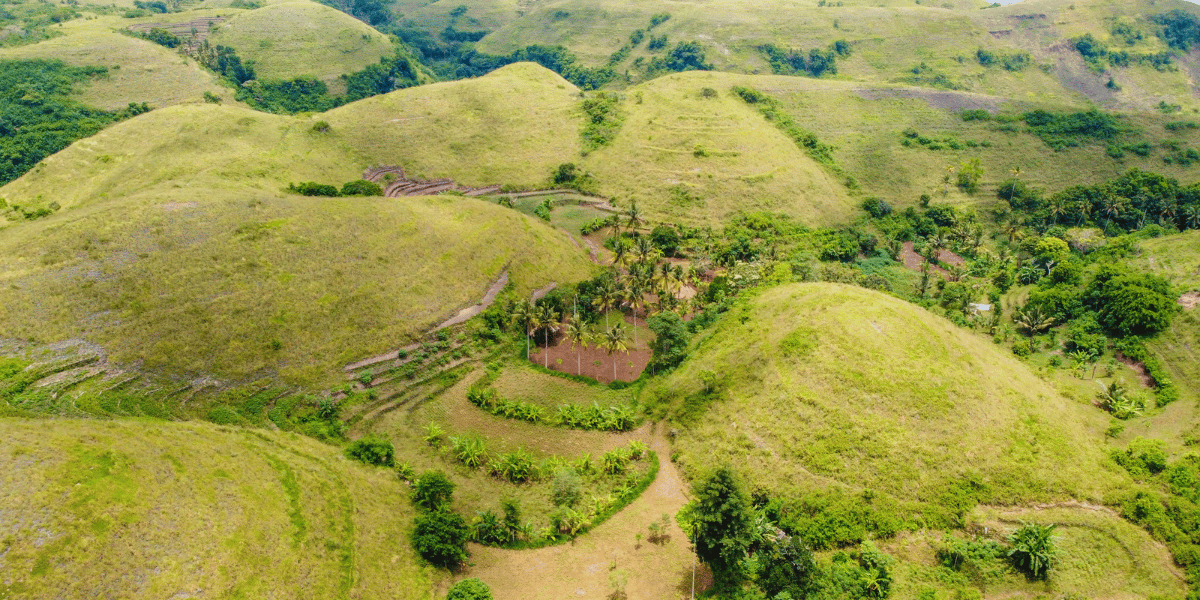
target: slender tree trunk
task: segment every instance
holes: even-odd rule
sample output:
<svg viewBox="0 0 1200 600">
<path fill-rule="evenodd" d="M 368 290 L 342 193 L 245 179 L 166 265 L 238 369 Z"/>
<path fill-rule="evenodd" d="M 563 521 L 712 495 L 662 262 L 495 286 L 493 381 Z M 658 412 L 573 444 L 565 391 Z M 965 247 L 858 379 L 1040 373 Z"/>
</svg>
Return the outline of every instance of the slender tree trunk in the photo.
<svg viewBox="0 0 1200 600">
<path fill-rule="evenodd" d="M 577 353 L 577 375 L 581 376 L 581 351 Z"/>
<path fill-rule="evenodd" d="M 613 380 L 616 381 L 617 377 L 617 366 L 616 359 L 614 356 L 613 361 L 613 370 L 614 368 L 613 374 L 614 372 Z"/>
<path fill-rule="evenodd" d="M 530 352 L 531 352 L 530 345 L 530 337 L 527 331 L 527 351 L 526 360 L 530 360 L 531 355 Z"/>
<path fill-rule="evenodd" d="M 549 349 L 548 340 L 548 334 L 549 330 L 548 327 L 545 333 L 544 331 L 544 348 L 543 352 L 544 356 L 544 367 L 548 369 L 548 347 Z"/>
<path fill-rule="evenodd" d="M 637 345 L 637 334 L 636 317 L 636 313 L 637 309 L 635 305 L 632 309 L 633 327 L 635 346 Z"/>
</svg>

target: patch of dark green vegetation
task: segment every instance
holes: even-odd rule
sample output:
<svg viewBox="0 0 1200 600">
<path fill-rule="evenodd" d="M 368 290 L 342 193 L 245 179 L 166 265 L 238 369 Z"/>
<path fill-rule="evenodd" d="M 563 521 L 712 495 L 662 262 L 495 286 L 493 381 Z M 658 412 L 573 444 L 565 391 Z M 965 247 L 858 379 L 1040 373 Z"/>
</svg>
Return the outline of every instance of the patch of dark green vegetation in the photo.
<svg viewBox="0 0 1200 600">
<path fill-rule="evenodd" d="M 380 185 L 366 180 L 356 180 L 344 183 L 341 189 L 333 185 L 312 182 L 290 183 L 286 191 L 292 193 L 306 196 L 329 197 L 354 197 L 383 196 L 383 191 Z"/>
<path fill-rule="evenodd" d="M 0 10 L 0 31 L 5 32 L 0 37 L 0 47 L 14 47 L 36 43 L 60 34 L 53 26 L 82 17 L 77 4 L 38 2 L 8 2 Z M 96 12 L 104 12 L 103 8 Z"/>
<path fill-rule="evenodd" d="M 641 44 L 649 32 L 662 23 L 670 19 L 670 13 L 659 13 L 652 16 L 650 23 L 646 28 L 636 30 L 629 36 L 629 41 L 611 55 L 608 61 L 608 67 L 614 67 L 627 58 L 634 48 Z M 656 42 L 655 44 L 656 48 L 647 48 L 651 50 L 660 49 L 665 43 L 665 36 L 661 37 L 662 45 L 657 43 L 658 38 L 652 36 L 651 40 Z"/>
<path fill-rule="evenodd" d="M 802 129 L 774 98 L 753 89 L 742 87 L 734 87 L 731 91 L 744 101 L 758 109 L 767 120 L 771 122 L 800 147 L 804 149 L 807 154 L 817 162 L 830 167 L 837 167 L 832 154 L 834 146 L 820 142 L 814 133 Z"/>
<path fill-rule="evenodd" d="M 204 40 L 197 44 L 184 44 L 185 40 L 165 30 L 156 28 L 144 33 L 132 34 L 166 47 L 179 50 L 222 78 L 236 90 L 236 98 L 256 109 L 277 114 L 295 114 L 305 112 L 322 112 L 358 100 L 417 85 L 422 81 L 420 62 L 403 47 L 397 47 L 393 55 L 380 58 L 379 62 L 351 74 L 345 74 L 340 77 L 347 90 L 345 94 L 338 96 L 330 95 L 327 84 L 309 75 L 288 80 L 259 80 L 252 61 L 243 61 L 233 48 L 221 45 L 213 46 Z M 210 94 L 205 97 L 210 103 L 221 100 Z"/>
<path fill-rule="evenodd" d="M 1020 72 L 1032 64 L 1032 56 L 1027 52 L 1004 52 L 987 50 L 983 48 L 979 48 L 976 53 L 976 58 L 980 65 L 986 68 L 990 68 L 996 66 L 1001 66 L 1004 70 L 1012 72 Z"/>
<path fill-rule="evenodd" d="M 1113 458 L 1136 479 L 1143 483 L 1144 487 L 1124 493 L 1116 502 L 1125 518 L 1146 528 L 1152 536 L 1166 544 L 1171 551 L 1176 563 L 1186 570 L 1192 597 L 1200 590 L 1200 522 L 1194 516 L 1200 513 L 1200 459 L 1194 454 L 1187 454 L 1172 462 L 1161 441 L 1139 438 L 1134 439 L 1124 450 L 1113 450 Z"/>
<path fill-rule="evenodd" d="M 1014 210 L 1018 210 L 1029 219 L 1030 223 L 1049 228 L 1062 225 L 1098 227 L 1113 235 L 1137 231 L 1152 225 L 1173 230 L 1200 228 L 1200 183 L 1181 185 L 1177 180 L 1155 173 L 1132 169 L 1123 175 L 1106 182 L 1089 186 L 1073 186 L 1050 196 L 1028 186 L 1022 181 L 1010 179 L 1000 184 L 997 194 L 1001 199 L 1008 200 Z"/>
<path fill-rule="evenodd" d="M 582 134 L 583 146 L 582 151 L 584 155 L 607 145 L 615 138 L 620 129 L 623 119 L 619 108 L 620 102 L 620 96 L 615 93 L 600 92 L 585 98 L 581 104 L 586 118 Z"/>
<path fill-rule="evenodd" d="M 1047 145 L 1056 150 L 1079 146 L 1086 142 L 1109 142 L 1124 134 L 1132 133 L 1129 127 L 1122 124 L 1116 116 L 1093 109 L 1086 111 L 1070 113 L 1056 113 L 1039 109 L 1022 114 L 1021 118 L 1027 125 L 1029 132 L 1041 138 Z"/>
<path fill-rule="evenodd" d="M 1113 50 L 1090 34 L 1071 40 L 1075 48 L 1094 71 L 1103 71 L 1105 62 L 1111 67 L 1128 67 L 1134 64 L 1143 64 L 1151 66 L 1159 71 L 1172 71 L 1176 69 L 1173 63 L 1171 52 L 1133 54 L 1126 50 Z"/>
<path fill-rule="evenodd" d="M 901 144 L 906 147 L 922 147 L 932 151 L 945 150 L 961 150 L 967 148 L 990 147 L 990 141 L 962 140 L 953 134 L 940 137 L 933 137 L 921 134 L 917 129 L 909 128 L 902 133 Z"/>
<path fill-rule="evenodd" d="M 347 457 L 369 465 L 389 467 L 395 466 L 395 450 L 392 442 L 382 438 L 369 436 L 352 442 L 346 449 L 345 453 Z"/>
<path fill-rule="evenodd" d="M 149 111 L 147 104 L 131 104 L 124 110 L 112 112 L 86 106 L 73 98 L 77 85 L 107 76 L 108 72 L 105 67 L 73 67 L 56 60 L 5 61 L 0 61 L 0 186 L 27 172 L 44 158 L 65 148 L 76 140 L 91 136 L 110 124 Z M 35 211 L 27 214 L 26 219 L 46 216 Z"/>
<path fill-rule="evenodd" d="M 474 32 L 468 36 L 459 35 L 453 28 L 457 19 L 465 15 L 465 10 L 457 15 L 452 14 L 452 24 L 445 30 L 438 32 L 431 31 L 412 21 L 404 21 L 389 27 L 379 26 L 382 31 L 389 31 L 415 49 L 422 61 L 441 77 L 447 79 L 460 79 L 481 76 L 512 63 L 528 61 L 535 62 L 560 75 L 583 90 L 596 90 L 618 76 L 614 67 L 626 58 L 635 46 L 647 39 L 647 49 L 654 51 L 667 47 L 667 37 L 648 35 L 649 31 L 669 18 L 669 13 L 661 13 L 652 17 L 650 25 L 630 34 L 629 42 L 616 51 L 602 67 L 587 67 L 581 64 L 573 52 L 562 46 L 530 45 L 506 55 L 493 55 L 477 51 L 472 43 L 490 32 Z M 633 62 L 634 69 L 643 69 L 648 76 L 690 70 L 707 70 L 713 67 L 706 61 L 704 48 L 698 42 L 678 42 L 665 56 L 655 57 L 647 62 L 641 56 Z M 564 11 L 559 11 L 564 19 L 570 15 Z"/>
<path fill-rule="evenodd" d="M 1155 32 L 1170 48 L 1183 52 L 1189 52 L 1193 44 L 1200 42 L 1200 19 L 1188 12 L 1178 9 L 1159 15 L 1151 16 L 1150 20 L 1161 27 Z"/>
<path fill-rule="evenodd" d="M 726 466 L 699 479 L 693 486 L 692 499 L 677 516 L 695 546 L 697 555 L 713 572 L 717 594 L 723 597 L 758 598 L 886 598 L 892 593 L 894 558 L 880 551 L 870 539 L 892 538 L 900 528 L 901 511 L 867 492 L 852 496 L 839 492 L 813 494 L 800 501 L 773 499 L 762 492 L 748 493 L 739 478 Z M 981 572 L 1003 573 L 1012 568 L 1033 580 L 1046 580 L 1059 557 L 1052 525 L 1025 524 L 1004 541 L 965 539 L 948 536 L 936 555 L 945 572 L 938 575 L 942 582 L 972 588 L 972 575 Z M 814 552 L 836 549 L 828 558 L 818 557 Z"/>
<path fill-rule="evenodd" d="M 824 75 L 837 75 L 837 58 L 848 58 L 852 53 L 851 45 L 846 40 L 837 40 L 826 49 L 812 48 L 806 54 L 803 50 L 785 49 L 772 44 L 765 44 L 757 47 L 758 51 L 767 59 L 771 66 L 773 73 L 781 75 L 805 75 L 818 78 Z"/>
<path fill-rule="evenodd" d="M 602 408 L 597 405 L 583 407 L 573 404 L 563 404 L 558 406 L 553 414 L 547 414 L 542 407 L 522 401 L 503 398 L 493 389 L 485 386 L 475 385 L 468 391 L 467 398 L 471 403 L 493 415 L 529 422 L 575 429 L 619 432 L 632 430 L 637 424 L 633 408 L 628 405 L 616 405 Z"/>
<path fill-rule="evenodd" d="M 337 96 L 331 95 L 325 83 L 313 77 L 300 77 L 289 80 L 254 80 L 237 87 L 237 99 L 257 109 L 278 114 L 295 114 L 305 112 L 322 112 L 358 100 L 418 85 L 421 80 L 419 63 L 403 49 L 398 49 L 392 56 L 382 57 L 377 64 L 370 65 L 360 71 L 340 76 L 348 91 L 343 95 Z"/>
</svg>

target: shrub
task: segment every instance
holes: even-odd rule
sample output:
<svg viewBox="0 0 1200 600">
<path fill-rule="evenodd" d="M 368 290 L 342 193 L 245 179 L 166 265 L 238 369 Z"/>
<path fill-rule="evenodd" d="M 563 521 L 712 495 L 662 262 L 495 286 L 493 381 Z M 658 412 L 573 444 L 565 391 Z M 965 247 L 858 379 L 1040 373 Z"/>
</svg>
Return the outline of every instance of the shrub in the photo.
<svg viewBox="0 0 1200 600">
<path fill-rule="evenodd" d="M 493 600 L 493 596 L 489 587 L 483 582 L 477 578 L 469 578 L 458 582 L 451 586 L 447 595 L 446 600 Z"/>
<path fill-rule="evenodd" d="M 441 471 L 426 471 L 416 480 L 413 491 L 413 502 L 419 507 L 427 511 L 437 511 L 445 508 L 450 504 L 455 486 Z"/>
<path fill-rule="evenodd" d="M 383 189 L 378 184 L 364 180 L 345 182 L 340 192 L 340 196 L 383 196 Z"/>
<path fill-rule="evenodd" d="M 315 123 L 310 130 L 311 132 L 316 133 L 329 133 L 332 129 L 330 124 L 326 121 L 320 120 Z"/>
<path fill-rule="evenodd" d="M 1043 525 L 1026 523 L 1010 536 L 1009 540 L 1012 545 L 1008 555 L 1014 566 L 1034 579 L 1046 579 L 1049 575 L 1049 571 L 1056 559 L 1057 551 L 1053 534 L 1056 525 Z"/>
<path fill-rule="evenodd" d="M 419 515 L 415 520 L 415 529 L 413 535 L 413 544 L 418 553 L 428 562 L 439 567 L 452 568 L 462 563 L 468 557 L 465 547 L 470 537 L 470 530 L 465 521 L 460 515 L 444 510 L 437 510 Z"/>
<path fill-rule="evenodd" d="M 581 479 L 574 469 L 560 469 L 555 472 L 552 484 L 552 500 L 556 506 L 573 506 L 581 499 Z"/>
<path fill-rule="evenodd" d="M 389 441 L 376 438 L 363 438 L 352 443 L 345 451 L 346 456 L 352 459 L 360 461 L 370 465 L 394 467 L 394 456 L 395 452 L 393 444 Z"/>
<path fill-rule="evenodd" d="M 864 200 L 861 205 L 864 211 L 873 217 L 879 219 L 887 216 L 891 214 L 893 210 L 890 204 L 881 198 L 871 197 Z"/>
<path fill-rule="evenodd" d="M 332 185 L 322 184 L 314 182 L 302 182 L 298 184 L 289 184 L 287 191 L 298 194 L 308 196 L 336 197 L 340 195 L 338 188 Z"/>
</svg>

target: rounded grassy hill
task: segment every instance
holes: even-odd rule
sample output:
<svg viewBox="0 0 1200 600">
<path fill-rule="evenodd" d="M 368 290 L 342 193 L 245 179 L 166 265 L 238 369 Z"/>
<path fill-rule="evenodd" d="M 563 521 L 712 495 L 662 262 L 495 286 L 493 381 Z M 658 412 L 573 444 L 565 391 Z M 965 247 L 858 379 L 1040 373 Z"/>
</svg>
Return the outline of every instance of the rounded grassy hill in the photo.
<svg viewBox="0 0 1200 600">
<path fill-rule="evenodd" d="M 268 5 L 258 9 L 237 14 L 219 26 L 211 39 L 211 43 L 233 47 L 242 59 L 253 61 L 258 77 L 262 79 L 290 79 L 303 76 L 313 76 L 331 85 L 341 75 L 351 73 L 378 62 L 380 58 L 392 54 L 393 46 L 386 36 L 368 25 L 334 8 L 307 1 L 293 1 Z"/>
<path fill-rule="evenodd" d="M 1091 407 L 1067 400 L 1020 363 L 987 341 L 907 302 L 878 292 L 843 285 L 810 283 L 766 289 L 724 317 L 712 333 L 701 338 L 679 370 L 648 390 L 649 397 L 665 401 L 672 416 L 684 426 L 677 440 L 681 461 L 692 471 L 727 462 L 748 475 L 753 484 L 785 495 L 829 486 L 855 493 L 868 490 L 908 502 L 939 503 L 961 482 L 967 482 L 979 501 L 1006 503 L 1057 498 L 1096 499 L 1123 480 L 1107 463 L 1100 446 L 1106 419 Z"/>
<path fill-rule="evenodd" d="M 276 376 L 297 385 L 326 385 L 338 380 L 342 364 L 403 345 L 464 307 L 474 305 L 506 268 L 517 293 L 587 277 L 592 267 L 585 251 L 541 221 L 484 200 L 460 196 L 405 198 L 315 198 L 285 193 L 288 182 L 313 180 L 337 185 L 360 177 L 369 162 L 349 148 L 338 132 L 314 133 L 310 121 L 210 105 L 170 107 L 118 124 L 55 155 L 0 191 L 9 203 L 30 208 L 60 206 L 50 217 L 6 223 L 0 251 L 8 258 L 0 272 L 0 329 L 17 338 L 51 341 L 80 337 L 108 348 L 114 358 L 173 373 L 236 380 Z"/>
<path fill-rule="evenodd" d="M 130 420 L 106 421 L 1 419 L 0 514 L 4 514 L 5 536 L 0 543 L 0 597 L 129 597 L 428 598 L 429 578 L 406 541 L 413 517 L 405 487 L 388 471 L 349 462 L 337 449 L 298 435 L 219 427 L 209 424 Z"/>
</svg>

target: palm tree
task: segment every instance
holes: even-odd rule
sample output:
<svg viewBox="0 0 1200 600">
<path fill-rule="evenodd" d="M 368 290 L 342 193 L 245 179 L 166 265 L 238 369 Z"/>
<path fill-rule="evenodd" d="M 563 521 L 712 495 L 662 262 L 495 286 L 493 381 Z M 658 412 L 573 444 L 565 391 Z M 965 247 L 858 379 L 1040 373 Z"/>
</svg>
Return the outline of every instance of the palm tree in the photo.
<svg viewBox="0 0 1200 600">
<path fill-rule="evenodd" d="M 645 306 L 645 302 L 646 282 L 644 278 L 632 278 L 628 283 L 625 296 L 625 302 L 631 309 L 633 324 L 634 344 L 637 345 L 637 325 L 636 320 L 638 310 Z"/>
<path fill-rule="evenodd" d="M 529 318 L 529 330 L 530 334 L 535 333 L 546 324 L 549 314 L 546 306 L 542 306 L 532 305 Z M 527 350 L 527 359 L 529 358 Z"/>
<path fill-rule="evenodd" d="M 606 329 L 609 325 L 609 317 L 608 313 L 617 305 L 619 289 L 614 278 L 610 277 L 602 278 L 599 287 L 596 291 L 596 295 L 593 299 L 593 305 L 597 308 L 605 313 L 606 323 Z"/>
<path fill-rule="evenodd" d="M 1023 225 L 1018 217 L 1015 214 L 1010 216 L 1002 225 L 1002 231 L 1007 237 L 1010 243 L 1020 239 L 1024 236 Z"/>
<path fill-rule="evenodd" d="M 633 251 L 639 263 L 649 264 L 653 262 L 657 257 L 659 252 L 647 236 L 639 236 L 634 245 Z"/>
<path fill-rule="evenodd" d="M 1080 216 L 1078 224 L 1081 225 L 1090 217 L 1093 210 L 1093 205 L 1091 201 L 1087 199 L 1082 199 L 1076 204 L 1075 209 L 1079 214 Z"/>
<path fill-rule="evenodd" d="M 1200 205 L 1192 205 L 1183 209 L 1182 213 L 1184 225 L 1188 228 L 1196 229 L 1200 229 Z"/>
<path fill-rule="evenodd" d="M 1060 218 L 1066 214 L 1067 210 L 1067 205 L 1065 199 L 1056 196 L 1051 198 L 1048 204 L 1048 215 L 1051 219 L 1052 224 L 1057 224 Z"/>
<path fill-rule="evenodd" d="M 548 305 L 543 305 L 540 311 L 539 320 L 544 333 L 544 342 L 545 350 L 543 351 L 544 357 L 544 367 L 548 369 L 548 351 L 549 349 L 548 336 L 550 332 L 557 331 L 560 327 L 557 316 L 552 308 Z"/>
<path fill-rule="evenodd" d="M 1103 202 L 1101 207 L 1103 212 L 1108 218 L 1109 224 L 1123 213 L 1125 208 L 1125 199 L 1115 195 L 1106 197 Z"/>
<path fill-rule="evenodd" d="M 635 230 L 642 225 L 641 214 L 637 207 L 636 200 L 631 200 L 631 206 L 626 212 L 628 229 Z"/>
<path fill-rule="evenodd" d="M 611 358 L 614 352 L 628 352 L 628 347 L 626 343 L 627 337 L 623 325 L 619 324 L 615 326 L 608 328 L 604 334 L 601 347 L 606 351 Z M 617 376 L 617 369 L 615 359 L 613 361 L 613 379 L 616 380 Z"/>
<path fill-rule="evenodd" d="M 620 237 L 620 215 L 614 214 L 609 219 L 609 225 L 611 229 L 611 235 L 619 239 Z"/>
<path fill-rule="evenodd" d="M 1013 183 L 1010 190 L 1010 197 L 1009 201 L 1010 207 L 1015 194 L 1015 187 L 1019 178 L 1021 174 L 1021 169 L 1018 165 L 1017 167 L 1012 168 L 1011 173 L 1013 176 Z"/>
<path fill-rule="evenodd" d="M 531 322 L 536 310 L 531 301 L 517 301 L 510 316 L 511 322 L 524 328 L 527 336 L 527 348 L 526 359 L 529 360 L 530 346 L 529 338 Z"/>
<path fill-rule="evenodd" d="M 948 194 L 948 188 L 951 181 L 952 175 L 954 172 L 955 168 L 952 164 L 946 168 L 946 173 L 943 177 L 944 190 L 943 191 L 943 197 L 946 197 Z"/>
<path fill-rule="evenodd" d="M 1040 307 L 1027 305 L 1015 311 L 1013 319 L 1016 324 L 1028 330 L 1031 337 L 1039 332 L 1049 328 L 1054 323 L 1054 318 L 1045 314 Z"/>
<path fill-rule="evenodd" d="M 614 241 L 613 248 L 614 255 L 613 260 L 613 265 L 622 265 L 626 264 L 630 257 L 630 250 L 631 250 L 629 242 L 623 238 L 618 238 Z"/>
<path fill-rule="evenodd" d="M 577 344 L 582 349 L 587 348 L 590 337 L 590 332 L 586 325 L 576 319 L 568 320 L 564 327 L 564 335 L 567 341 L 569 341 L 572 349 L 576 349 Z M 581 349 L 577 354 L 577 375 L 581 375 Z"/>
</svg>

